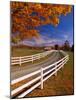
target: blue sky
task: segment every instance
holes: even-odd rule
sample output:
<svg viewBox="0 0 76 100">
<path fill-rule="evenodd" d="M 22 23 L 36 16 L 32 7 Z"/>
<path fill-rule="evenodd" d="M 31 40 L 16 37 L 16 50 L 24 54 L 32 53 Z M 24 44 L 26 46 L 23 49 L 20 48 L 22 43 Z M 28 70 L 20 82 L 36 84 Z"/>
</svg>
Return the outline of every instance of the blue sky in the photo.
<svg viewBox="0 0 76 100">
<path fill-rule="evenodd" d="M 28 45 L 39 46 L 44 46 L 42 45 L 47 46 L 48 46 L 56 44 L 62 45 L 65 41 L 66 40 L 68 40 L 71 46 L 73 43 L 73 10 L 72 8 L 72 12 L 66 15 L 67 16 L 61 15 L 60 18 L 60 22 L 58 26 L 56 27 L 50 24 L 45 25 L 37 27 L 37 31 L 38 29 L 40 34 L 40 39 L 32 38 L 34 39 L 29 40 L 25 40 L 24 43 Z"/>
</svg>

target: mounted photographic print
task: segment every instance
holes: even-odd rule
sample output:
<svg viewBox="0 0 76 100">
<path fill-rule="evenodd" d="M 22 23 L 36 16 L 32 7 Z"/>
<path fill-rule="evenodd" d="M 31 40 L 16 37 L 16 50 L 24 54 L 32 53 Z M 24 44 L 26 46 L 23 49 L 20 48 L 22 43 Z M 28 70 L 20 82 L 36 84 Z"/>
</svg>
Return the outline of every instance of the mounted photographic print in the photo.
<svg viewBox="0 0 76 100">
<path fill-rule="evenodd" d="M 10 23 L 11 27 L 11 39 L 10 44 L 11 48 L 11 52 L 10 75 L 11 98 L 18 98 L 45 97 L 69 95 L 73 95 L 74 93 L 74 6 L 72 5 L 44 3 L 26 2 L 21 2 L 11 1 L 10 4 L 10 11 L 11 19 Z"/>
</svg>

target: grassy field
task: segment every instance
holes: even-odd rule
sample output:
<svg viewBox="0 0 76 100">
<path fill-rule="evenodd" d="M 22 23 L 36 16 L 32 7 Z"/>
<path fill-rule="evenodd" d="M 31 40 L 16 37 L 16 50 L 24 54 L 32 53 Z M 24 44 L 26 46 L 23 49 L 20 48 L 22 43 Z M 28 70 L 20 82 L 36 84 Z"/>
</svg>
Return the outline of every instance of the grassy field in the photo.
<svg viewBox="0 0 76 100">
<path fill-rule="evenodd" d="M 22 56 L 26 56 L 35 54 L 45 52 L 45 50 L 41 49 L 37 49 L 23 48 L 13 48 L 11 52 L 11 57 L 17 57 Z M 40 59 L 38 59 L 34 61 L 32 62 L 34 63 L 31 62 L 23 63 L 21 66 L 17 65 L 13 65 L 13 67 L 19 67 L 17 68 L 22 67 L 24 67 L 25 66 L 34 64 L 35 63 L 36 64 L 49 58 L 52 54 L 51 54 L 47 55 L 47 56 Z"/>
<path fill-rule="evenodd" d="M 73 74 L 74 76 L 73 60 L 73 53 L 72 52 L 68 52 L 69 56 L 69 60 L 64 66 L 61 70 L 58 71 L 57 76 L 54 75 L 44 82 L 44 89 L 43 90 L 39 89 L 41 88 L 39 87 L 34 90 L 29 94 L 28 93 L 27 97 L 32 97 L 36 96 L 34 97 L 43 96 L 52 96 L 67 95 L 73 95 L 74 93 L 74 83 L 73 76 L 74 78 Z"/>
<path fill-rule="evenodd" d="M 28 48 L 12 48 L 11 51 L 11 56 L 24 56 L 31 55 L 43 52 L 45 50 L 41 49 L 34 49 L 30 48 L 32 49 Z"/>
</svg>

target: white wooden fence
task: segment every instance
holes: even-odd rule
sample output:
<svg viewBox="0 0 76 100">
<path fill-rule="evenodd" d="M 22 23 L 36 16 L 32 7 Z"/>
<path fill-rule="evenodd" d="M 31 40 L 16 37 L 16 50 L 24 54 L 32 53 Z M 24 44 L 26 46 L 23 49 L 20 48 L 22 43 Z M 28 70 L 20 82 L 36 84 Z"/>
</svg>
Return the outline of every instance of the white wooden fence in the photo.
<svg viewBox="0 0 76 100">
<path fill-rule="evenodd" d="M 43 85 L 44 81 L 45 81 L 50 77 L 55 74 L 57 77 L 57 71 L 62 68 L 67 61 L 68 61 L 69 57 L 68 55 L 64 55 L 66 56 L 64 57 L 58 61 L 50 65 L 40 69 L 31 73 L 17 79 L 13 80 L 12 79 L 11 85 L 15 85 L 14 84 L 26 79 L 30 78 L 31 77 L 36 76 L 36 77 L 25 84 L 21 86 L 20 86 L 17 88 L 11 91 L 11 96 L 14 97 L 15 95 L 16 94 L 20 92 L 22 93 L 18 95 L 17 98 L 21 98 L 25 96 L 39 86 L 41 86 L 41 89 L 43 89 Z M 23 92 L 21 91 L 27 87 L 30 87 L 28 86 L 32 86 Z M 35 83 L 34 85 L 32 84 Z"/>
<path fill-rule="evenodd" d="M 21 64 L 28 62 L 33 62 L 33 61 L 44 57 L 57 50 L 52 50 L 50 51 L 45 51 L 45 52 L 32 55 L 28 56 L 16 57 L 12 57 L 11 60 L 11 65 L 14 65 L 19 64 L 21 67 Z"/>
</svg>

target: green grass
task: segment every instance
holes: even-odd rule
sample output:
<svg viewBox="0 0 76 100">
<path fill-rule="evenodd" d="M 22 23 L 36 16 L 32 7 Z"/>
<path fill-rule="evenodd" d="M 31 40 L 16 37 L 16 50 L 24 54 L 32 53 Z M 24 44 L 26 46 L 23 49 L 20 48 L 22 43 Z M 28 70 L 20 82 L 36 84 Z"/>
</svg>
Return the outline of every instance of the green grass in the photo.
<svg viewBox="0 0 76 100">
<path fill-rule="evenodd" d="M 11 56 L 26 56 L 35 54 L 43 52 L 45 50 L 40 49 L 36 49 L 24 48 L 13 48 L 11 51 Z"/>
<path fill-rule="evenodd" d="M 65 64 L 64 69 L 65 73 L 68 74 L 66 78 L 67 79 L 73 79 L 73 73 L 74 75 L 73 69 L 74 71 L 73 64 L 73 60 L 74 62 L 73 57 L 73 53 L 71 52 L 67 52 L 69 55 L 69 61 Z"/>
</svg>

